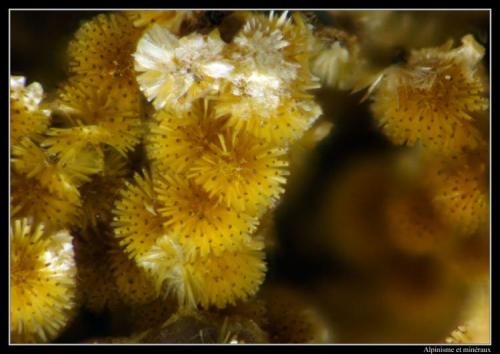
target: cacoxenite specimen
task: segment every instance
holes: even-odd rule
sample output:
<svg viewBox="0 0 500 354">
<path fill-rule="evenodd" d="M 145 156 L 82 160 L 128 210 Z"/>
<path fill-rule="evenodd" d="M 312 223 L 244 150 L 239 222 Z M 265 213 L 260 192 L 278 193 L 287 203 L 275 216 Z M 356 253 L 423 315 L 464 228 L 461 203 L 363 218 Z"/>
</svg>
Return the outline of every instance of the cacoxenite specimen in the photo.
<svg viewBox="0 0 500 354">
<path fill-rule="evenodd" d="M 488 245 L 488 140 L 482 126 L 488 109 L 488 79 L 484 64 L 485 49 L 473 35 L 461 35 L 461 45 L 455 47 L 451 40 L 440 46 L 416 46 L 411 38 L 412 17 L 362 13 L 350 16 L 354 27 L 323 23 L 310 12 L 253 12 L 171 11 L 105 12 L 81 23 L 67 46 L 67 75 L 57 88 L 45 93 L 41 85 L 21 76 L 10 76 L 11 167 L 11 339 L 16 342 L 50 342 L 67 329 L 80 310 L 111 318 L 114 326 L 127 326 L 116 338 L 86 339 L 90 342 L 120 343 L 182 341 L 232 343 L 262 342 L 317 343 L 334 341 L 328 321 L 298 291 L 264 281 L 270 270 L 266 260 L 276 244 L 273 215 L 288 191 L 304 178 L 310 151 L 331 132 L 332 124 L 324 116 L 319 91 L 330 93 L 333 101 L 364 89 L 365 97 L 359 99 L 393 149 L 406 148 L 388 159 L 374 160 L 335 183 L 324 195 L 333 201 L 325 204 L 327 235 L 324 244 L 341 250 L 342 257 L 364 270 L 380 260 L 373 272 L 391 283 L 384 298 L 392 312 L 398 302 L 413 316 L 419 313 L 410 301 L 425 307 L 424 314 L 431 313 L 430 304 L 447 302 L 451 289 L 467 277 L 467 287 L 484 283 L 484 250 Z M 404 263 L 427 257 L 446 266 L 461 281 L 433 289 L 420 298 L 402 299 L 409 286 L 398 284 L 400 273 L 381 272 L 393 255 Z M 486 302 L 477 293 L 463 314 L 464 324 L 449 330 L 448 342 L 485 341 Z M 367 32 L 407 23 L 407 32 L 387 36 L 410 50 L 396 62 L 374 59 L 373 47 L 385 48 L 392 41 L 372 41 Z M 450 261 L 463 255 L 464 263 Z"/>
</svg>

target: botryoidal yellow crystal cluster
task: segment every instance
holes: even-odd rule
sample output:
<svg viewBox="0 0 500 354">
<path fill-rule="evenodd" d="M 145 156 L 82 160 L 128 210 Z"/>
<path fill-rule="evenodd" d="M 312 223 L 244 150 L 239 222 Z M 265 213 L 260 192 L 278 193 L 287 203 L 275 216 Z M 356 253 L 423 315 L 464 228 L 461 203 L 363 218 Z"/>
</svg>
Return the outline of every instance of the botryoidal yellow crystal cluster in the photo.
<svg viewBox="0 0 500 354">
<path fill-rule="evenodd" d="M 44 224 L 36 224 L 31 220 L 24 218 L 13 220 L 10 231 L 10 245 L 11 249 L 10 262 L 11 275 L 10 282 L 11 310 L 10 318 L 11 322 L 11 338 L 13 342 L 43 342 L 54 339 L 59 332 L 66 326 L 75 309 L 76 269 L 71 235 L 67 231 L 51 232 L 45 229 Z"/>
<path fill-rule="evenodd" d="M 80 306 L 96 313 L 173 297 L 180 311 L 220 309 L 248 299 L 256 293 L 264 280 L 266 272 L 264 232 L 257 232 L 260 221 L 276 207 L 284 191 L 288 174 L 288 149 L 305 134 L 322 113 L 310 90 L 320 87 L 318 79 L 310 72 L 309 63 L 314 43 L 313 28 L 300 13 L 265 14 L 242 12 L 238 17 L 243 22 L 230 41 L 223 41 L 217 27 L 199 32 L 194 30 L 203 14 L 199 11 L 131 12 L 100 14 L 82 24 L 70 42 L 67 51 L 69 76 L 48 99 L 39 83 L 27 85 L 24 77 L 11 76 L 11 213 L 14 229 L 11 233 L 11 291 L 16 292 L 11 307 L 11 338 L 23 342 L 45 342 L 53 339 L 61 332 Z M 131 155 L 142 141 L 145 153 L 139 168 L 130 166 Z M 43 281 L 54 288 L 53 294 L 37 299 L 29 298 L 44 288 Z M 56 256 L 57 268 L 41 258 Z"/>
<path fill-rule="evenodd" d="M 223 42 L 217 28 L 206 34 L 194 32 L 180 38 L 160 24 L 152 25 L 139 40 L 134 57 L 138 83 L 145 96 L 155 108 L 145 141 L 145 147 L 151 169 L 135 176 L 135 182 L 127 185 L 116 205 L 114 222 L 115 232 L 126 252 L 155 279 L 159 291 L 175 294 L 181 307 L 222 308 L 255 293 L 264 279 L 266 268 L 262 240 L 253 236 L 264 213 L 275 206 L 283 192 L 287 174 L 287 147 L 301 136 L 320 115 L 321 110 L 307 90 L 318 87 L 315 77 L 309 72 L 307 52 L 312 44 L 312 34 L 299 13 L 289 18 L 286 12 L 278 16 L 251 15 L 230 43 Z"/>
<path fill-rule="evenodd" d="M 405 64 L 392 66 L 385 70 L 371 88 L 375 90 L 373 97 L 372 111 L 385 134 L 396 144 L 412 146 L 419 145 L 428 150 L 443 154 L 456 154 L 485 147 L 486 143 L 477 126 L 477 113 L 488 110 L 488 88 L 482 63 L 485 50 L 470 34 L 462 38 L 462 45 L 455 49 L 451 40 L 439 47 L 413 50 Z"/>
<path fill-rule="evenodd" d="M 11 91 L 11 210 L 10 255 L 11 341 L 16 342 L 45 342 L 54 339 L 70 322 L 77 310 L 76 292 L 77 282 L 72 233 L 69 232 L 69 227 L 77 223 L 82 203 L 78 187 L 90 180 L 90 176 L 98 171 L 93 152 L 85 150 L 75 158 L 65 162 L 42 147 L 51 122 L 51 110 L 43 101 L 43 90 L 40 84 L 32 83 L 26 87 L 26 78 L 13 76 L 10 81 Z"/>
</svg>

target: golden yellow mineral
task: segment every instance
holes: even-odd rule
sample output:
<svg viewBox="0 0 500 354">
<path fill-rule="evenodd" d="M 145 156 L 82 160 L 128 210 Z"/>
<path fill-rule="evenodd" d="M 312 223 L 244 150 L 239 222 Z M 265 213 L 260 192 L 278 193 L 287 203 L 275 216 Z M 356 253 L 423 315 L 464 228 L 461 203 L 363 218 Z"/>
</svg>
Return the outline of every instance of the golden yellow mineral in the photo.
<svg viewBox="0 0 500 354">
<path fill-rule="evenodd" d="M 470 34 L 462 38 L 462 46 L 453 49 L 453 42 L 449 41 L 439 47 L 413 50 L 405 64 L 392 66 L 385 71 L 374 84 L 373 102 L 371 108 L 374 116 L 383 131 L 395 144 L 413 146 L 418 144 L 431 151 L 447 154 L 459 153 L 465 150 L 473 150 L 485 146 L 485 141 L 476 125 L 474 114 L 488 109 L 488 84 L 483 72 L 482 61 L 485 50 Z"/>
<path fill-rule="evenodd" d="M 11 178 L 11 206 L 14 212 L 12 216 L 19 217 L 31 217 L 38 222 L 42 222 L 46 224 L 48 229 L 55 230 L 73 225 L 77 223 L 81 201 L 77 195 L 74 200 L 66 197 L 61 197 L 53 193 L 46 187 L 41 184 L 38 180 L 13 172 Z"/>
<path fill-rule="evenodd" d="M 244 132 L 236 133 L 227 131 L 217 135 L 217 141 L 212 142 L 208 150 L 193 165 L 187 175 L 203 188 L 211 197 L 216 196 L 217 203 L 243 211 L 259 210 L 274 205 L 284 191 L 283 186 L 286 182 L 287 170 L 288 163 L 285 158 L 285 150 L 275 147 L 264 141 L 259 140 Z"/>
<path fill-rule="evenodd" d="M 45 132 L 50 123 L 50 111 L 41 105 L 44 94 L 42 86 L 35 81 L 26 87 L 26 78 L 21 76 L 10 76 L 10 137 L 13 145 L 18 143 L 21 139 L 26 137 L 31 138 L 39 138 L 41 134 Z"/>
<path fill-rule="evenodd" d="M 33 217 L 35 221 L 44 223 L 49 229 L 54 231 L 77 223 L 77 218 L 80 214 L 81 200 L 79 189 L 83 183 L 90 181 L 91 176 L 99 171 L 101 167 L 98 163 L 97 155 L 92 151 L 84 150 L 74 159 L 67 162 L 62 161 L 39 146 L 28 138 L 24 138 L 19 144 L 13 147 L 11 163 L 12 167 L 11 202 L 16 216 Z"/>
<path fill-rule="evenodd" d="M 310 128 L 322 112 L 320 107 L 309 97 L 302 98 L 288 97 L 283 97 L 279 98 L 275 95 L 261 92 L 255 94 L 260 103 L 253 102 L 252 94 L 241 94 L 244 98 L 225 95 L 220 97 L 215 106 L 216 115 L 225 119 L 229 116 L 227 125 L 237 131 L 244 130 L 277 146 L 284 146 L 296 141 Z M 261 77 L 257 77 L 254 85 L 260 90 L 266 85 L 259 81 L 268 79 Z M 266 109 L 262 105 L 269 105 Z"/>
<path fill-rule="evenodd" d="M 115 237 L 119 239 L 120 244 L 130 257 L 135 258 L 141 256 L 153 246 L 158 238 L 165 234 L 163 226 L 164 218 L 160 215 L 156 194 L 153 188 L 153 183 L 151 178 L 148 173 L 144 172 L 144 176 L 137 174 L 134 175 L 134 183 L 125 182 L 125 187 L 120 190 L 120 197 L 116 202 L 113 211 L 114 217 L 113 224 Z"/>
<path fill-rule="evenodd" d="M 141 120 L 143 112 L 141 101 L 134 83 L 123 82 L 113 83 L 101 81 L 95 84 L 88 84 L 77 78 L 72 78 L 61 87 L 54 110 L 64 118 L 64 127 L 50 128 L 48 132 L 49 137 L 45 139 L 42 145 L 48 148 L 49 153 L 56 154 L 64 161 L 75 159 L 82 150 L 92 147 L 98 151 L 103 156 L 102 146 L 110 146 L 123 155 L 132 150 L 139 143 L 142 133 L 142 124 Z"/>
<path fill-rule="evenodd" d="M 234 304 L 236 300 L 245 300 L 256 292 L 264 279 L 266 268 L 264 257 L 263 246 L 259 241 L 242 245 L 238 251 L 229 250 L 216 254 L 212 253 L 203 257 L 199 256 L 193 257 L 186 253 L 181 245 L 169 236 L 160 238 L 150 252 L 138 259 L 138 264 L 152 274 L 156 279 L 157 287 L 175 295 L 181 308 L 195 309 L 198 305 L 205 309 L 212 307 L 223 308 L 229 304 Z"/>
<path fill-rule="evenodd" d="M 133 67 L 133 59 L 132 55 L 135 50 L 138 40 L 142 33 L 141 29 L 135 27 L 124 13 L 112 13 L 110 14 L 101 14 L 86 22 L 80 27 L 69 44 L 68 51 L 70 74 L 78 75 L 79 80 L 89 83 L 100 84 L 104 81 L 113 82 L 119 81 L 123 84 L 136 82 Z"/>
<path fill-rule="evenodd" d="M 200 187 L 183 177 L 174 175 L 166 175 L 157 182 L 156 190 L 160 206 L 157 211 L 165 218 L 164 226 L 183 246 L 189 255 L 199 254 L 204 257 L 211 253 L 218 255 L 227 250 L 236 250 L 249 241 L 258 224 L 256 216 L 245 212 L 241 212 L 219 203 Z"/>
<path fill-rule="evenodd" d="M 245 24 L 235 36 L 232 43 L 226 47 L 227 55 L 235 69 L 230 72 L 225 84 L 221 88 L 221 93 L 214 97 L 216 116 L 221 117 L 229 116 L 228 125 L 237 130 L 243 129 L 256 136 L 276 144 L 284 145 L 296 140 L 304 133 L 321 114 L 321 109 L 314 101 L 311 94 L 307 91 L 319 87 L 318 79 L 310 73 L 309 63 L 313 43 L 311 29 L 300 14 L 288 17 L 286 12 L 277 17 L 272 13 L 267 17 L 261 14 L 250 16 Z"/>
<path fill-rule="evenodd" d="M 250 210 L 254 213 L 273 204 L 284 191 L 282 186 L 286 181 L 285 177 L 288 173 L 286 169 L 285 150 L 274 146 L 264 140 L 260 140 L 245 132 L 235 132 L 223 127 L 223 121 L 214 118 L 213 109 L 207 100 L 193 103 L 193 108 L 179 116 L 172 112 L 160 111 L 151 126 L 146 147 L 154 169 L 167 174 L 170 169 L 180 173 L 185 172 L 187 177 L 194 180 L 196 184 L 201 186 L 216 202 L 240 211 Z"/>
<path fill-rule="evenodd" d="M 219 88 L 220 80 L 227 77 L 234 67 L 221 55 L 225 45 L 217 29 L 206 35 L 195 33 L 179 38 L 162 25 L 155 24 L 141 37 L 134 55 L 137 74 L 137 82 L 148 100 L 153 102 L 154 107 L 158 110 L 165 108 L 177 110 L 185 110 L 190 108 L 193 101 L 210 93 L 215 93 Z"/>
<path fill-rule="evenodd" d="M 178 113 L 172 110 L 166 109 L 157 112 L 149 124 L 148 134 L 146 136 L 146 152 L 151 163 L 153 171 L 157 171 L 163 173 L 172 170 L 177 173 L 187 172 L 194 162 L 200 159 L 204 151 L 208 151 L 210 144 L 217 140 L 217 135 L 222 132 L 225 121 L 215 119 L 214 112 L 210 104 L 207 100 L 199 100 L 194 102 L 191 109 L 183 112 Z"/>
<path fill-rule="evenodd" d="M 76 269 L 71 235 L 65 230 L 54 232 L 47 232 L 43 224 L 35 224 L 30 220 L 25 218 L 12 220 L 10 232 L 10 245 L 11 249 L 10 260 L 10 332 L 12 341 L 21 343 L 46 342 L 55 338 L 65 327 L 71 319 L 77 306 L 75 297 L 76 281 Z"/>
<path fill-rule="evenodd" d="M 486 53 L 487 31 L 482 22 L 487 12 L 477 15 L 466 13 L 446 18 L 450 13 L 383 11 L 356 12 L 246 11 L 192 11 L 159 9 L 100 13 L 82 22 L 66 46 L 66 78 L 36 60 L 16 62 L 14 71 L 27 71 L 46 84 L 30 83 L 22 76 L 10 76 L 10 296 L 10 335 L 13 342 L 24 343 L 78 340 L 83 343 L 246 343 L 422 342 L 480 343 L 489 342 L 488 276 L 490 272 L 488 132 L 489 84 Z M 11 32 L 19 39 L 32 30 L 21 26 Z M 30 54 L 38 55 L 30 41 L 25 41 Z M 13 19 L 39 16 L 13 13 Z M 335 136 L 321 144 L 336 126 Z M 359 103 L 358 91 L 368 88 Z M 13 56 L 24 53 L 22 43 Z"/>
<path fill-rule="evenodd" d="M 15 171 L 26 176 L 27 178 L 35 180 L 52 193 L 72 201 L 79 200 L 79 193 L 78 189 L 84 182 L 89 182 L 92 175 L 99 171 L 100 166 L 96 165 L 94 161 L 96 155 L 83 150 L 77 158 L 66 163 L 58 160 L 51 154 L 28 139 L 24 139 L 12 149 L 12 166 Z"/>
</svg>

